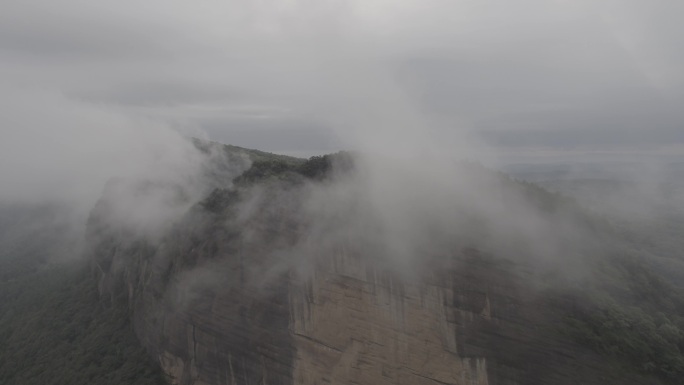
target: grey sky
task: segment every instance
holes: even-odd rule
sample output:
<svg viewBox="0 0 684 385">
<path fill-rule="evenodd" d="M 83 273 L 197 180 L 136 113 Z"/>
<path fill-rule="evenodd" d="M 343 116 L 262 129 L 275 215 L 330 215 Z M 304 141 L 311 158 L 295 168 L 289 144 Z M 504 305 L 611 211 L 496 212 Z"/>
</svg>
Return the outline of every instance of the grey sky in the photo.
<svg viewBox="0 0 684 385">
<path fill-rule="evenodd" d="M 503 156 L 603 153 L 628 155 L 635 152 L 684 156 L 684 3 L 669 0 L 643 1 L 500 0 L 426 1 L 202 0 L 190 2 L 166 1 L 5 0 L 0 7 L 0 101 L 0 121 L 5 152 L 10 147 L 40 146 L 61 129 L 78 143 L 90 119 L 82 116 L 103 114 L 135 133 L 142 125 L 153 124 L 238 145 L 307 156 L 355 145 L 350 132 L 377 130 L 378 142 L 391 141 L 395 124 L 424 125 L 436 139 L 462 147 L 465 139 L 487 146 Z M 56 113 L 42 120 L 35 117 L 47 109 Z M 70 115 L 54 106 L 60 102 L 70 106 Z"/>
</svg>

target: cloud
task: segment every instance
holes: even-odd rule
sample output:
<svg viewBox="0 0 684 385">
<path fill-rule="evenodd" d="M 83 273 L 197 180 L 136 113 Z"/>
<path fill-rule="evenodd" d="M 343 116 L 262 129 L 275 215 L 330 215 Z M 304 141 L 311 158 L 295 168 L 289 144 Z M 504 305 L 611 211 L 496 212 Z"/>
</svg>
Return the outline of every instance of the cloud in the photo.
<svg viewBox="0 0 684 385">
<path fill-rule="evenodd" d="M 182 185 L 190 198 L 199 199 L 204 184 L 189 182 L 201 180 L 207 158 L 197 151 L 189 140 L 162 123 L 140 117 L 129 116 L 109 107 L 80 102 L 48 90 L 14 88 L 12 95 L 2 95 L 1 102 L 5 113 L 0 117 L 0 123 L 6 129 L 0 147 L 0 183 L 4 187 L 0 193 L 0 202 L 28 207 L 47 204 L 67 205 L 84 218 L 102 194 L 106 182 L 114 178 L 140 179 L 168 185 Z M 138 216 L 154 210 L 151 204 L 143 210 L 138 206 Z"/>
<path fill-rule="evenodd" d="M 533 151 L 539 156 L 579 158 L 588 152 L 673 154 L 681 157 L 682 86 L 679 24 L 672 22 L 670 6 L 664 3 L 560 2 L 536 0 L 466 2 L 313 1 L 151 2 L 13 1 L 5 3 L 0 19 L 0 124 L 3 140 L 0 146 L 0 200 L 29 203 L 51 200 L 76 202 L 87 211 L 99 196 L 106 181 L 113 177 L 148 178 L 187 185 L 202 170 L 203 162 L 183 135 L 195 135 L 264 150 L 308 156 L 348 148 L 370 154 L 363 165 L 370 177 L 364 182 L 389 236 L 403 239 L 416 232 L 407 222 L 412 201 L 443 202 L 432 190 L 461 194 L 460 175 L 450 170 L 456 159 L 521 158 Z M 159 200 L 131 212 L 168 222 L 168 218 L 152 214 L 164 211 L 168 196 L 163 189 Z M 421 187 L 419 192 L 395 193 L 407 184 Z M 427 206 L 420 212 L 442 215 L 441 206 Z M 132 214 L 126 220 L 145 220 Z"/>
<path fill-rule="evenodd" d="M 540 257 L 571 255 L 580 233 L 567 218 L 543 217 L 519 194 L 505 195 L 496 181 L 479 179 L 456 165 L 459 159 L 524 158 L 586 159 L 586 154 L 683 156 L 682 117 L 682 27 L 672 17 L 678 13 L 666 2 L 556 1 L 537 0 L 429 1 L 169 1 L 8 1 L 0 15 L 0 114 L 0 200 L 30 204 L 52 200 L 74 204 L 88 211 L 100 195 L 107 180 L 117 177 L 105 195 L 107 225 L 118 224 L 139 235 L 160 236 L 208 190 L 201 177 L 206 162 L 183 136 L 195 135 L 237 145 L 306 156 L 344 149 L 360 150 L 360 173 L 331 185 L 309 186 L 274 197 L 254 193 L 246 207 L 264 205 L 274 210 L 294 203 L 310 232 L 293 247 L 275 250 L 285 259 L 340 246 L 350 239 L 361 241 L 357 249 L 384 255 L 405 264 L 426 252 L 447 253 L 456 241 L 466 245 L 468 236 L 505 255 L 506 246 Z M 239 163 L 223 180 L 227 184 L 247 164 Z M 254 252 L 264 251 L 258 236 Z"/>
<path fill-rule="evenodd" d="M 8 99 L 18 89 L 37 87 L 86 104 L 94 104 L 127 117 L 143 117 L 178 129 L 207 130 L 214 139 L 275 151 L 302 154 L 333 151 L 355 142 L 352 126 L 391 125 L 407 117 L 392 117 L 408 107 L 414 116 L 413 124 L 431 127 L 435 136 L 458 145 L 464 136 L 492 141 L 495 147 L 511 150 L 505 137 L 536 138 L 533 147 L 562 148 L 568 143 L 581 149 L 599 146 L 610 149 L 639 145 L 645 134 L 621 135 L 622 131 L 650 133 L 650 142 L 672 144 L 672 126 L 681 120 L 683 47 L 681 26 L 674 16 L 682 5 L 665 2 L 577 2 L 530 0 L 513 3 L 499 0 L 442 2 L 438 1 L 323 1 L 146 2 L 106 1 L 95 4 L 78 0 L 55 3 L 35 0 L 6 2 L 0 21 L 0 49 L 3 83 L 14 85 L 2 91 Z M 513 145 L 514 151 L 525 152 L 525 146 Z M 301 129 L 311 130 L 311 135 L 300 135 Z M 298 140 L 282 140 L 292 134 Z"/>
</svg>

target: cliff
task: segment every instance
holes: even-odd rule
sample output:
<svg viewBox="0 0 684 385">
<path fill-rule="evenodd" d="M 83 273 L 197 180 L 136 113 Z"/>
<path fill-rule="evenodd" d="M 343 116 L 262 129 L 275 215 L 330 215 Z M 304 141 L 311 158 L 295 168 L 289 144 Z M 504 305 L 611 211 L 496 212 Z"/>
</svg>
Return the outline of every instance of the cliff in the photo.
<svg viewBox="0 0 684 385">
<path fill-rule="evenodd" d="M 215 190 L 206 200 L 194 206 L 162 235 L 152 240 L 112 225 L 107 219 L 110 212 L 117 209 L 116 196 L 107 193 L 90 215 L 88 234 L 93 265 L 103 300 L 126 292 L 133 326 L 141 343 L 159 363 L 173 385 L 236 384 L 451 384 L 455 385 L 572 384 L 658 384 L 660 380 L 628 370 L 618 361 L 579 344 L 563 332 L 564 317 L 583 306 L 579 297 L 545 286 L 533 261 L 485 252 L 465 241 L 455 240 L 425 250 L 424 254 L 396 264 L 367 239 L 350 230 L 346 236 L 332 239 L 314 234 L 330 230 L 307 221 L 306 188 L 312 183 L 300 175 L 283 169 L 279 177 L 241 187 Z M 335 218 L 326 225 L 349 226 L 345 218 Z"/>
</svg>

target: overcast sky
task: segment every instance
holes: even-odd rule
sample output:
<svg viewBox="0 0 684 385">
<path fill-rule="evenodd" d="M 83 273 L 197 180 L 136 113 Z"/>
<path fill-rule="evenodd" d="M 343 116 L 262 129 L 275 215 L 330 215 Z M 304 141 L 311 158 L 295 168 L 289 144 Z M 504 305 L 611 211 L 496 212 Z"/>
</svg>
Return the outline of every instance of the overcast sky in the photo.
<svg viewBox="0 0 684 385">
<path fill-rule="evenodd" d="M 83 135 L 104 116 L 112 127 L 162 126 L 227 143 L 276 152 L 308 156 L 354 146 L 351 133 L 377 131 L 377 140 L 391 142 L 396 125 L 423 125 L 436 140 L 461 146 L 464 140 L 488 146 L 509 159 L 583 157 L 587 154 L 626 156 L 684 156 L 684 3 L 671 0 L 440 0 L 368 0 L 336 1 L 314 0 L 221 0 L 173 1 L 3 0 L 0 9 L 0 127 L 4 151 L 28 151 L 26 146 L 59 145 L 61 135 Z"/>
</svg>

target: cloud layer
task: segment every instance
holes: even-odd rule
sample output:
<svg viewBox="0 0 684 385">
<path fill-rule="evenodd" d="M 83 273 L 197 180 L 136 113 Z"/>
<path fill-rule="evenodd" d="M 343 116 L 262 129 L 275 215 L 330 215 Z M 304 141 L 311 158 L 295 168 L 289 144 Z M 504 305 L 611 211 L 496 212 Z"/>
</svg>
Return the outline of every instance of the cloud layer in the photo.
<svg viewBox="0 0 684 385">
<path fill-rule="evenodd" d="M 215 139 L 276 151 L 296 153 L 326 152 L 347 144 L 337 125 L 361 114 L 360 107 L 401 94 L 412 108 L 420 112 L 423 125 L 437 127 L 445 138 L 457 127 L 480 134 L 497 146 L 573 149 L 647 146 L 653 150 L 682 145 L 681 120 L 684 32 L 675 15 L 681 14 L 682 6 L 673 2 L 528 0 L 513 3 L 499 0 L 442 2 L 438 1 L 318 1 L 145 2 L 91 2 L 68 0 L 59 2 L 11 0 L 3 6 L 0 33 L 4 93 L 8 97 L 27 86 L 61 93 L 77 102 L 116 108 L 119 113 L 147 116 L 184 129 L 204 128 Z M 298 140 L 286 140 L 290 133 Z"/>
<path fill-rule="evenodd" d="M 182 135 L 195 135 L 243 146 L 306 156 L 346 148 L 397 154 L 442 151 L 465 157 L 495 155 L 508 159 L 533 156 L 574 158 L 588 154 L 682 156 L 684 149 L 683 111 L 684 32 L 676 17 L 683 6 L 673 2 L 556 1 L 526 0 L 513 3 L 499 0 L 442 2 L 438 1 L 206 1 L 92 2 L 73 0 L 56 2 L 8 0 L 0 16 L 0 109 L 2 198 L 26 199 L 46 193 L 68 197 L 92 196 L 110 176 L 140 173 L 163 162 L 172 166 L 188 154 Z"/>
</svg>

